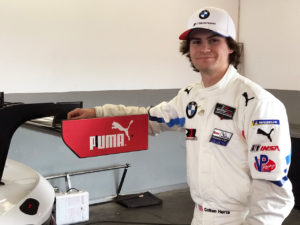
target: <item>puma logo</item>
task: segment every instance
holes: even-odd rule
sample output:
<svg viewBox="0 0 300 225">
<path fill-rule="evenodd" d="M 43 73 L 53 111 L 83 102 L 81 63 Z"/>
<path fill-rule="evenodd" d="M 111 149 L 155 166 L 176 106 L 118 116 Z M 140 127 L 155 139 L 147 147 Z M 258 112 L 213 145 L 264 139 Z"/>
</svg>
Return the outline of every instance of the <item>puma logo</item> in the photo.
<svg viewBox="0 0 300 225">
<path fill-rule="evenodd" d="M 261 134 L 265 136 L 267 136 L 268 139 L 272 142 L 271 134 L 274 130 L 274 128 L 271 129 L 269 133 L 267 133 L 263 130 L 259 128 L 257 131 L 257 134 Z"/>
<path fill-rule="evenodd" d="M 125 128 L 121 125 L 119 123 L 115 122 L 112 123 L 112 129 L 117 129 L 123 132 L 124 132 L 128 139 L 129 140 L 130 140 L 129 131 L 129 129 L 131 125 L 133 122 L 133 120 L 131 120 L 127 128 Z"/>
<path fill-rule="evenodd" d="M 190 92 L 192 88 L 188 89 L 187 87 L 184 91 L 189 95 Z"/>
<path fill-rule="evenodd" d="M 245 97 L 245 102 L 246 100 L 245 105 L 246 106 L 247 106 L 249 101 L 254 99 L 256 97 L 248 98 L 248 96 L 247 92 L 245 92 L 241 95 L 244 97 Z"/>
</svg>

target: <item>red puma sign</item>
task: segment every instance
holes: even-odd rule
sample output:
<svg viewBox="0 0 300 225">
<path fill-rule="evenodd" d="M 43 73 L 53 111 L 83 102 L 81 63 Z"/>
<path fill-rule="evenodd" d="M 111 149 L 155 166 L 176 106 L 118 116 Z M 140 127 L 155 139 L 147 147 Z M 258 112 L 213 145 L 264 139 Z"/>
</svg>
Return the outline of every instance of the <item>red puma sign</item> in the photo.
<svg viewBox="0 0 300 225">
<path fill-rule="evenodd" d="M 65 143 L 79 158 L 121 153 L 148 149 L 148 115 L 144 115 L 124 116 L 75 120 L 65 120 L 62 124 L 62 136 Z"/>
</svg>

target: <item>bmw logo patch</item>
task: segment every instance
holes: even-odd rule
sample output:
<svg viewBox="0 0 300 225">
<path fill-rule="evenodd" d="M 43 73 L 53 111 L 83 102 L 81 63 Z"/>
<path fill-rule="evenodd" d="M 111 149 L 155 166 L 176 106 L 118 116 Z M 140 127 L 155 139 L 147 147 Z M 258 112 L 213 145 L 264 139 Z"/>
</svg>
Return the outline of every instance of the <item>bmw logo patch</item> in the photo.
<svg viewBox="0 0 300 225">
<path fill-rule="evenodd" d="M 204 10 L 200 12 L 199 17 L 201 19 L 205 19 L 209 17 L 210 13 L 208 10 Z"/>
<path fill-rule="evenodd" d="M 187 105 L 186 110 L 186 114 L 189 119 L 193 118 L 195 115 L 197 111 L 197 103 L 193 101 L 194 102 L 191 102 Z"/>
</svg>

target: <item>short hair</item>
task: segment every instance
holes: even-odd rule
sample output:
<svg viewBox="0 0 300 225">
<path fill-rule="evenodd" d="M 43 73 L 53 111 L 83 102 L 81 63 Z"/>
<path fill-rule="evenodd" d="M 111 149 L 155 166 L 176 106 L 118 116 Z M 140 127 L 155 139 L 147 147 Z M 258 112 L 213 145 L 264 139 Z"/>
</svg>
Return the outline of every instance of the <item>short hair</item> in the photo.
<svg viewBox="0 0 300 225">
<path fill-rule="evenodd" d="M 230 37 L 226 37 L 226 42 L 229 48 L 234 51 L 229 55 L 229 64 L 231 64 L 236 68 L 237 68 L 241 61 L 242 45 L 241 45 L 232 38 Z M 190 44 L 190 40 L 189 39 L 181 41 L 180 46 L 180 52 L 187 57 L 188 57 L 192 67 L 194 71 L 199 72 L 199 70 L 193 65 L 189 52 Z"/>
</svg>

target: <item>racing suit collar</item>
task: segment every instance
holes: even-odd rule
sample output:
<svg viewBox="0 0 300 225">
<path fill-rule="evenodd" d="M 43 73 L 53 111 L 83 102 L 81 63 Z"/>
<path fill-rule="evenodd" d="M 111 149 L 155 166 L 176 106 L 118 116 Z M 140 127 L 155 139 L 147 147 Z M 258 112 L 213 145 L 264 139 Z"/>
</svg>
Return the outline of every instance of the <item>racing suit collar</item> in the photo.
<svg viewBox="0 0 300 225">
<path fill-rule="evenodd" d="M 220 81 L 215 84 L 212 86 L 206 88 L 200 88 L 199 90 L 199 94 L 207 96 L 208 95 L 215 94 L 215 93 L 223 91 L 223 89 L 227 87 L 228 83 L 233 80 L 233 78 L 238 76 L 237 70 L 235 69 L 233 65 L 229 65 L 229 66 L 225 74 Z M 202 79 L 198 82 L 197 86 L 198 85 L 201 87 Z"/>
</svg>

